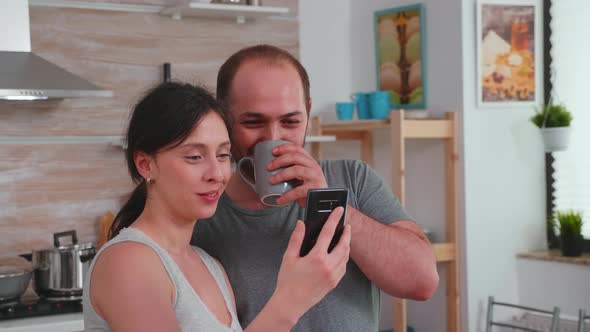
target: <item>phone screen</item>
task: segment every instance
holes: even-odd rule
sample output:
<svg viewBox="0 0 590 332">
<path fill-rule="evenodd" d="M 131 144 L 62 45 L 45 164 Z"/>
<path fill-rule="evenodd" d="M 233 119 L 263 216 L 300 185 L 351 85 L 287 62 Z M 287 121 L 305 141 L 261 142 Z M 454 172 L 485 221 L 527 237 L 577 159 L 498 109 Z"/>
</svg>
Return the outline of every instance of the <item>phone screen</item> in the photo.
<svg viewBox="0 0 590 332">
<path fill-rule="evenodd" d="M 300 257 L 308 254 L 314 246 L 321 231 L 330 214 L 336 207 L 341 206 L 345 209 L 344 213 L 340 219 L 327 252 L 331 252 L 338 242 L 343 231 L 345 219 L 348 194 L 348 189 L 344 188 L 324 188 L 320 189 L 309 189 L 307 195 L 307 200 L 304 223 L 306 227 L 305 234 L 300 253 Z"/>
</svg>

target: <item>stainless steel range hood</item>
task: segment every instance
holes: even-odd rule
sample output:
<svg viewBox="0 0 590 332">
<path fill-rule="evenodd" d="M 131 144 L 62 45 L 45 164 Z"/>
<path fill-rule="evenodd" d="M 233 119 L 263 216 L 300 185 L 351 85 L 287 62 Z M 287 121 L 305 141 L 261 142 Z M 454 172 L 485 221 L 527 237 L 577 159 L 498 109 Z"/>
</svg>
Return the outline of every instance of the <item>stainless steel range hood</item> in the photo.
<svg viewBox="0 0 590 332">
<path fill-rule="evenodd" d="M 30 52 L 30 39 L 28 1 L 24 0 L 3 0 L 0 4 L 0 99 L 11 100 L 28 100 L 97 97 L 113 97 L 112 91 L 105 90 Z"/>
<path fill-rule="evenodd" d="M 28 100 L 62 98 L 97 97 L 112 97 L 113 93 L 110 91 L 104 90 L 93 84 L 79 77 L 74 75 L 34 54 L 29 52 L 10 52 L 4 51 L 0 53 L 0 99 L 19 100 Z"/>
</svg>

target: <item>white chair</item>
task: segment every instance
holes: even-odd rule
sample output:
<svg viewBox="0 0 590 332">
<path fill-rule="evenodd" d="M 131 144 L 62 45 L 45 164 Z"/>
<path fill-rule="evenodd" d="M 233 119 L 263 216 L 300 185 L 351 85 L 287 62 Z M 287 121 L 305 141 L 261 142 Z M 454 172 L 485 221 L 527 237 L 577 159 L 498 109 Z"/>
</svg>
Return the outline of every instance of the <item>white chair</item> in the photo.
<svg viewBox="0 0 590 332">
<path fill-rule="evenodd" d="M 560 308 L 556 307 L 551 311 L 525 306 L 495 301 L 493 296 L 488 297 L 488 303 L 486 325 L 486 332 L 492 332 L 492 327 L 495 326 L 502 327 L 506 327 L 523 331 L 536 332 L 546 332 L 543 330 L 539 330 L 524 326 L 514 324 L 511 322 L 501 322 L 493 320 L 494 306 L 498 306 L 509 307 L 517 309 L 525 310 L 531 312 L 547 314 L 551 315 L 551 327 L 549 332 L 558 332 L 559 324 L 559 320 Z"/>
</svg>

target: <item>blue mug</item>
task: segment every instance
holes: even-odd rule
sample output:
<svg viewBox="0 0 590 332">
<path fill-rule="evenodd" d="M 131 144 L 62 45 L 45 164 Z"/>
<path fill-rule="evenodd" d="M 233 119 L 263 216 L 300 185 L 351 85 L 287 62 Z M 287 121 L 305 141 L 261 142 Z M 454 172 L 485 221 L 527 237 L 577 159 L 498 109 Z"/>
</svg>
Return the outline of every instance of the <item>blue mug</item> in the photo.
<svg viewBox="0 0 590 332">
<path fill-rule="evenodd" d="M 390 92 L 386 91 L 375 91 L 370 94 L 369 100 L 371 116 L 374 119 L 384 119 L 388 118 L 391 105 L 390 96 Z"/>
<path fill-rule="evenodd" d="M 351 120 L 353 119 L 354 109 L 354 103 L 350 102 L 337 102 L 336 105 L 336 110 L 337 116 L 339 120 Z"/>
<path fill-rule="evenodd" d="M 357 113 L 358 119 L 371 119 L 370 106 L 370 93 L 356 92 L 358 93 L 355 93 L 351 94 L 351 99 L 356 103 Z"/>
</svg>

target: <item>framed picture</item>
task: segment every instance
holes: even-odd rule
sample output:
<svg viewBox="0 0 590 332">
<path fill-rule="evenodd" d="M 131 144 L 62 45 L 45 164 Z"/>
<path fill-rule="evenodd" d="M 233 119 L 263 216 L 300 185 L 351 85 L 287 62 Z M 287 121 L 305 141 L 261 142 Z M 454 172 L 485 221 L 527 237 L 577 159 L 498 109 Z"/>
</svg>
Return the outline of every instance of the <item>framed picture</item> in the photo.
<svg viewBox="0 0 590 332">
<path fill-rule="evenodd" d="M 541 39 L 541 9 L 536 0 L 479 0 L 477 4 L 477 98 L 479 106 L 495 106 L 538 105 L 541 96 L 542 66 L 539 50 Z"/>
<path fill-rule="evenodd" d="M 424 7 L 420 4 L 382 10 L 374 12 L 375 46 L 377 81 L 377 90 L 390 91 L 392 107 L 407 109 L 426 109 L 426 95 L 425 22 Z"/>
</svg>

